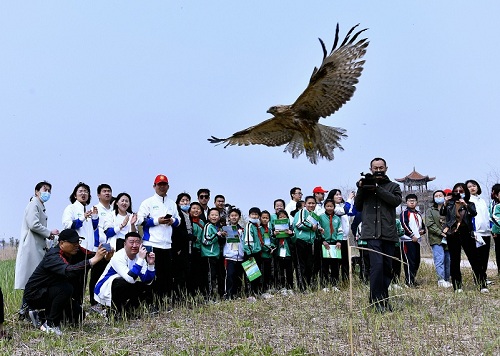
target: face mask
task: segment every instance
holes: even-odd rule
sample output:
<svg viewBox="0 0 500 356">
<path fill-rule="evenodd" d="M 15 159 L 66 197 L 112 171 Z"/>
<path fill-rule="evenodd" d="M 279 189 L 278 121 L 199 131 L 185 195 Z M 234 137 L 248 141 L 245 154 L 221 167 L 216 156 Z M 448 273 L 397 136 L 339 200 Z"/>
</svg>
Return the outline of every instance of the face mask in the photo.
<svg viewBox="0 0 500 356">
<path fill-rule="evenodd" d="M 465 193 L 461 193 L 460 196 L 463 200 L 465 197 Z"/>
<path fill-rule="evenodd" d="M 180 205 L 181 210 L 185 212 L 187 212 L 189 210 L 190 206 L 191 205 Z"/>
<path fill-rule="evenodd" d="M 444 197 L 437 197 L 435 198 L 434 199 L 435 203 L 438 204 L 443 204 L 445 200 Z"/>
<path fill-rule="evenodd" d="M 249 217 L 249 222 L 256 224 L 260 221 L 258 218 L 252 218 L 254 219 L 250 218 Z"/>
<path fill-rule="evenodd" d="M 46 191 L 42 192 L 40 192 L 40 200 L 45 203 L 46 202 L 50 199 L 51 193 Z"/>
</svg>

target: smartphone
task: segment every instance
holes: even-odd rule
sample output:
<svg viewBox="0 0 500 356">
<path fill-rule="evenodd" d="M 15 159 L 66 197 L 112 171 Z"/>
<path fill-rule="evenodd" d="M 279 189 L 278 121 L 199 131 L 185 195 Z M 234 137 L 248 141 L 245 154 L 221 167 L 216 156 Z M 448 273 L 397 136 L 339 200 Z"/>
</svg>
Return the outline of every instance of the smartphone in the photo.
<svg viewBox="0 0 500 356">
<path fill-rule="evenodd" d="M 106 249 L 107 252 L 111 252 L 111 245 L 108 243 L 103 243 L 101 246 Z"/>
<path fill-rule="evenodd" d="M 170 214 L 166 214 L 165 217 L 167 219 L 169 219 L 173 216 Z"/>
<path fill-rule="evenodd" d="M 153 247 L 151 246 L 144 246 L 147 252 L 148 253 L 153 252 Z"/>
</svg>

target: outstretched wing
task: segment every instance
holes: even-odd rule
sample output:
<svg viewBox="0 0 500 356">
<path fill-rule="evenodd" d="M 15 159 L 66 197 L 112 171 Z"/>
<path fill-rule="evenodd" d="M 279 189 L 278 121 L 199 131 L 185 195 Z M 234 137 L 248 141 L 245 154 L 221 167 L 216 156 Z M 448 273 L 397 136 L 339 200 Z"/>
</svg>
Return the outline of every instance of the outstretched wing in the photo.
<svg viewBox="0 0 500 356">
<path fill-rule="evenodd" d="M 235 133 L 230 137 L 223 139 L 217 138 L 213 136 L 207 140 L 212 143 L 225 143 L 225 148 L 229 145 L 240 145 L 262 144 L 268 146 L 279 146 L 289 142 L 293 136 L 294 132 L 291 130 L 285 127 L 283 118 L 272 118 L 262 122 L 259 124 Z"/>
<path fill-rule="evenodd" d="M 328 56 L 323 40 L 319 39 L 322 46 L 324 55 L 323 60 L 319 68 L 314 68 L 309 84 L 305 91 L 300 95 L 292 106 L 293 111 L 300 113 L 302 117 L 310 119 L 317 119 L 326 117 L 332 114 L 342 107 L 343 104 L 350 100 L 355 90 L 355 86 L 363 69 L 364 60 L 361 60 L 365 53 L 369 43 L 366 38 L 356 41 L 358 37 L 366 29 L 356 32 L 351 39 L 351 35 L 359 24 L 351 28 L 341 45 L 336 49 L 339 38 L 339 26 L 337 23 L 334 45 Z"/>
</svg>

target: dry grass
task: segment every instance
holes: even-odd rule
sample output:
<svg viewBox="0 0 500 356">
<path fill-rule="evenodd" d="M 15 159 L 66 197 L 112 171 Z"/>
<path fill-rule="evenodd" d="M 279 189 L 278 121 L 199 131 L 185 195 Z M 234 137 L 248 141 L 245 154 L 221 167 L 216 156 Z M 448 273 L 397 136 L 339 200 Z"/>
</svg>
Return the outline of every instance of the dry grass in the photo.
<svg viewBox="0 0 500 356">
<path fill-rule="evenodd" d="M 500 317 L 499 279 L 495 276 L 489 276 L 496 281 L 489 294 L 480 294 L 472 284 L 470 270 L 464 269 L 465 291 L 457 295 L 451 290 L 437 288 L 432 266 L 423 265 L 419 273 L 420 288 L 400 290 L 391 295 L 396 311 L 381 315 L 367 308 L 368 287 L 354 279 L 352 296 L 354 308 L 351 316 L 349 312 L 349 288 L 345 285 L 340 292 L 317 292 L 299 293 L 292 296 L 281 296 L 278 292 L 273 298 L 250 303 L 243 299 L 208 305 L 185 304 L 176 308 L 172 313 L 117 323 L 109 323 L 95 315 L 90 315 L 80 329 L 63 328 L 63 337 L 42 334 L 26 323 L 17 321 L 15 313 L 20 301 L 20 293 L 12 293 L 13 261 L 0 262 L 0 275 L 7 305 L 7 326 L 13 331 L 14 339 L 1 345 L 1 354 L 58 355 L 78 354 L 101 355 L 105 354 L 124 355 L 132 354 L 157 355 L 210 355 L 214 354 L 233 355 L 347 355 L 351 353 L 349 331 L 352 322 L 352 346 L 354 355 L 412 354 L 417 355 L 500 355 L 500 335 L 498 324 Z"/>
</svg>

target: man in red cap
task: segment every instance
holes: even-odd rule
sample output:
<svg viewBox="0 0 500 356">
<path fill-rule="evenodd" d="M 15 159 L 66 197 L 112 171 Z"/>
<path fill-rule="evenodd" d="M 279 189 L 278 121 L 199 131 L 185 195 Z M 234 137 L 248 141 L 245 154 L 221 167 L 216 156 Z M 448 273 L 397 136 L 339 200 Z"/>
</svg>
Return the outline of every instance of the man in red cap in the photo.
<svg viewBox="0 0 500 356">
<path fill-rule="evenodd" d="M 153 186 L 155 193 L 152 197 L 148 198 L 141 203 L 137 215 L 138 217 L 137 224 L 143 226 L 143 245 L 152 247 L 156 257 L 155 261 L 156 265 L 156 279 L 153 284 L 153 290 L 157 297 L 161 299 L 165 297 L 170 297 L 173 282 L 171 246 L 172 242 L 172 227 L 177 227 L 180 223 L 176 202 L 166 197 L 169 187 L 169 180 L 165 175 L 161 174 L 155 177 Z"/>
<path fill-rule="evenodd" d="M 316 201 L 316 205 L 315 212 L 317 215 L 321 215 L 325 211 L 323 205 L 323 204 L 325 193 L 329 191 L 324 189 L 320 186 L 318 186 L 313 189 L 313 195 Z"/>
</svg>

